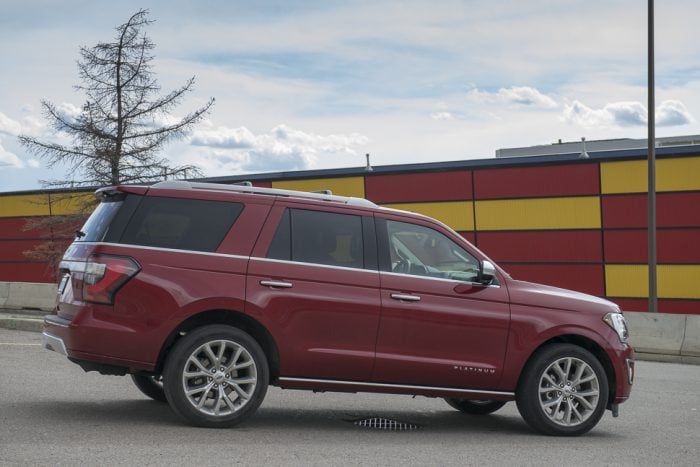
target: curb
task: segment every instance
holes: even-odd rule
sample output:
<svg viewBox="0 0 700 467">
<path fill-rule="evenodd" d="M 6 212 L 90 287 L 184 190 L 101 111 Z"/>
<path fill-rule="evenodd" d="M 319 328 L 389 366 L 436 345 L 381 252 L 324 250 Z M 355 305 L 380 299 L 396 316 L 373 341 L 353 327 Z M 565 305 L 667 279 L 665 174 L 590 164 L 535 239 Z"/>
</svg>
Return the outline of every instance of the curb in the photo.
<svg viewBox="0 0 700 467">
<path fill-rule="evenodd" d="M 0 313 L 0 328 L 24 331 L 41 332 L 43 329 L 43 317 L 32 317 L 25 315 L 20 315 Z"/>
</svg>

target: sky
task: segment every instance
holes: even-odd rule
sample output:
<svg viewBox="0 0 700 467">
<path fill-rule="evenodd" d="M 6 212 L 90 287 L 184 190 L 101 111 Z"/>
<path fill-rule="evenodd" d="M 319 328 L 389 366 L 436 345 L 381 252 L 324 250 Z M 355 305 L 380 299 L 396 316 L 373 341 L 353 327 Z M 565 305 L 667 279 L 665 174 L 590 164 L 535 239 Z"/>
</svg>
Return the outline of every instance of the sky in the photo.
<svg viewBox="0 0 700 467">
<path fill-rule="evenodd" d="M 643 0 L 442 0 L 438 1 L 384 0 L 247 1 L 203 0 L 194 1 L 0 0 L 0 192 L 39 189 L 44 180 L 65 178 L 64 167 L 52 167 L 20 145 L 16 136 L 23 134 L 70 144 L 66 134 L 55 133 L 41 114 L 42 98 L 69 112 L 81 107 L 86 97 L 77 91 L 79 48 L 114 39 L 115 29 L 140 8 L 147 8 L 154 23 L 145 30 L 155 45 L 153 68 L 165 94 L 195 75 L 195 88 L 173 112 L 175 118 L 215 97 L 216 102 L 208 117 L 183 138 L 166 146 L 162 154 L 175 165 L 194 164 L 207 176 L 365 166 L 365 153 L 370 153 L 372 165 L 381 165 L 493 158 L 497 149 L 568 141 L 647 137 L 647 2 Z M 700 5 L 696 0 L 656 1 L 656 136 L 700 135 L 700 28 L 696 28 Z"/>
</svg>

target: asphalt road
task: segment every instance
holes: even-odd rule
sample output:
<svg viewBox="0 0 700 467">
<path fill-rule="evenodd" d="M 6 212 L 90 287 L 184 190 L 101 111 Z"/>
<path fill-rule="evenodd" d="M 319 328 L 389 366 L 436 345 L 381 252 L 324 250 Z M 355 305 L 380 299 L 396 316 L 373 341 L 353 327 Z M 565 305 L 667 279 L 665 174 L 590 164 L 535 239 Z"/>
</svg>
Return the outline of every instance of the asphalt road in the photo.
<svg viewBox="0 0 700 467">
<path fill-rule="evenodd" d="M 481 417 L 461 415 L 441 400 L 420 397 L 362 394 L 312 393 L 271 388 L 258 413 L 240 428 L 220 430 L 187 427 L 166 405 L 149 400 L 132 385 L 130 378 L 86 373 L 60 355 L 40 349 L 38 333 L 0 330 L 0 465 L 229 465 L 544 465 L 700 465 L 700 366 L 638 361 L 636 381 L 631 400 L 621 406 L 621 416 L 614 420 L 608 411 L 595 430 L 580 438 L 553 438 L 533 434 L 521 419 L 513 402 L 493 415 Z M 357 427 L 351 421 L 376 415 L 421 425 L 416 431 L 393 432 Z"/>
</svg>

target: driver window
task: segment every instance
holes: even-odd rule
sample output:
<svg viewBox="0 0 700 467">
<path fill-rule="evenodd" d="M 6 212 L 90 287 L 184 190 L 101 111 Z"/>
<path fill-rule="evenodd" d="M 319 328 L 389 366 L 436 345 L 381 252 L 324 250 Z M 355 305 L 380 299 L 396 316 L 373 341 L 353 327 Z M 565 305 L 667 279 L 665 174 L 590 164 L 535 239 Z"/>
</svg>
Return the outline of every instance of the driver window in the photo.
<svg viewBox="0 0 700 467">
<path fill-rule="evenodd" d="M 478 281 L 479 262 L 469 253 L 453 241 L 438 231 L 418 225 L 388 220 L 386 224 L 387 228 L 391 272 L 472 282 Z"/>
</svg>

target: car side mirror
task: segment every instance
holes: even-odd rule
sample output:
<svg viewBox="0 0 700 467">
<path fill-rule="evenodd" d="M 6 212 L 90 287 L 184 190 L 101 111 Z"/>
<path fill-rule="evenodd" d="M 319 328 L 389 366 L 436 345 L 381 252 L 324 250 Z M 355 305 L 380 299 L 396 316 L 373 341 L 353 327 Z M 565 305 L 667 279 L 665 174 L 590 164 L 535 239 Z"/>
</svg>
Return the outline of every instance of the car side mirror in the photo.
<svg viewBox="0 0 700 467">
<path fill-rule="evenodd" d="M 485 285 L 490 285 L 494 281 L 496 274 L 496 270 L 494 264 L 489 261 L 484 260 L 481 264 L 479 279 L 479 282 Z"/>
</svg>

